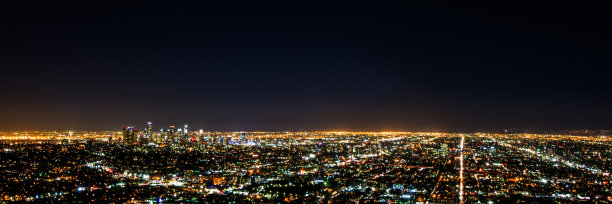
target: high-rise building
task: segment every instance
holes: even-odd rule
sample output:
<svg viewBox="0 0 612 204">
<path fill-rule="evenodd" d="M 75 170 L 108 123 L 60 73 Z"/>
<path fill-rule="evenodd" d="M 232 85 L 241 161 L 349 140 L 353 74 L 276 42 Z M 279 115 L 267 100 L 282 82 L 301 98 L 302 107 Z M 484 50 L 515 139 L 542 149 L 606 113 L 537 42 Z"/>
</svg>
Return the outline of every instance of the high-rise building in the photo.
<svg viewBox="0 0 612 204">
<path fill-rule="evenodd" d="M 245 132 L 241 132 L 241 138 L 240 136 L 241 140 L 240 142 L 243 143 L 247 142 L 246 139 L 246 133 Z"/>
<path fill-rule="evenodd" d="M 183 134 L 184 134 L 183 137 L 187 139 L 188 139 L 187 135 L 188 137 L 188 125 L 186 124 L 184 125 Z"/>
<path fill-rule="evenodd" d="M 232 135 L 227 135 L 225 142 L 226 144 L 230 144 L 232 141 Z"/>
<path fill-rule="evenodd" d="M 183 129 L 179 128 L 177 128 L 176 137 L 173 139 L 176 141 L 178 141 L 182 139 L 183 137 L 184 139 L 183 134 Z"/>
<path fill-rule="evenodd" d="M 148 136 L 152 136 L 153 131 L 152 126 L 152 122 L 148 122 L 147 125 L 146 131 L 147 129 L 147 134 Z"/>
<path fill-rule="evenodd" d="M 137 130 L 133 127 L 129 126 L 125 126 L 123 130 L 123 140 L 126 144 L 130 144 L 138 142 L 137 141 Z"/>
<path fill-rule="evenodd" d="M 160 129 L 160 142 L 167 142 L 168 138 L 168 131 L 164 130 L 165 129 Z"/>
<path fill-rule="evenodd" d="M 444 144 L 441 145 L 441 152 L 443 156 L 447 156 L 449 152 L 448 145 L 444 143 Z"/>
<path fill-rule="evenodd" d="M 169 128 L 169 140 L 174 141 L 175 139 L 175 126 L 173 125 L 172 124 Z"/>
<path fill-rule="evenodd" d="M 147 142 L 154 141 L 153 134 L 152 126 L 152 122 L 148 122 L 146 127 L 145 130 L 144 137 L 144 141 Z"/>
</svg>

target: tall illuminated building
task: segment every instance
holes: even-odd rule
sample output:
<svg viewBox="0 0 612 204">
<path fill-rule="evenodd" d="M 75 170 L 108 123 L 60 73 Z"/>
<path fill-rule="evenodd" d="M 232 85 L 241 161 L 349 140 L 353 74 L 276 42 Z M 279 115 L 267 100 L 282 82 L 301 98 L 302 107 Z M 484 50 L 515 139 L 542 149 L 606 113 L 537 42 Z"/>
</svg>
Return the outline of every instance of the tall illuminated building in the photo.
<svg viewBox="0 0 612 204">
<path fill-rule="evenodd" d="M 226 141 L 226 144 L 230 144 L 232 141 L 232 135 L 227 135 L 226 139 L 225 143 Z"/>
<path fill-rule="evenodd" d="M 187 138 L 188 134 L 188 125 L 186 124 L 184 125 L 183 134 L 184 138 Z"/>
<path fill-rule="evenodd" d="M 246 133 L 245 132 L 241 132 L 241 141 L 239 142 L 245 143 L 246 141 Z"/>
<path fill-rule="evenodd" d="M 447 144 L 442 144 L 441 147 L 441 152 L 443 156 L 444 156 L 448 155 L 449 151 L 448 146 Z"/>
<path fill-rule="evenodd" d="M 160 142 L 166 142 L 168 139 L 168 131 L 163 130 L 165 129 L 160 129 Z"/>
<path fill-rule="evenodd" d="M 168 135 L 169 140 L 173 141 L 175 138 L 175 126 L 173 125 L 172 124 L 169 128 L 169 137 Z"/>
<path fill-rule="evenodd" d="M 144 137 L 149 141 L 153 141 L 154 138 L 153 137 L 152 122 L 148 122 L 146 128 L 145 127 L 145 132 Z"/>
<path fill-rule="evenodd" d="M 129 126 L 125 126 L 123 130 L 123 139 L 124 143 L 128 144 L 132 144 L 137 142 L 137 130 L 133 127 Z"/>
<path fill-rule="evenodd" d="M 176 137 L 173 139 L 176 141 L 181 140 L 179 139 L 184 138 L 183 135 L 183 129 L 179 128 L 177 130 Z"/>
<path fill-rule="evenodd" d="M 146 127 L 147 134 L 148 136 L 152 136 L 153 129 L 152 128 L 152 122 L 148 122 L 147 125 L 147 129 Z"/>
</svg>

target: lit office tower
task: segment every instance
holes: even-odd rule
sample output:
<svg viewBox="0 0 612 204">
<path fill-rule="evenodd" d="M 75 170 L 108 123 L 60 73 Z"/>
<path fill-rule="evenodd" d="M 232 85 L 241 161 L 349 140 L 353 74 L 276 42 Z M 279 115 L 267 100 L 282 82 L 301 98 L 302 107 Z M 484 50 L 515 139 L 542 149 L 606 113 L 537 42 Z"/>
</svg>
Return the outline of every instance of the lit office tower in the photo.
<svg viewBox="0 0 612 204">
<path fill-rule="evenodd" d="M 186 124 L 185 123 L 183 131 L 184 137 L 185 138 L 187 138 L 188 134 L 188 125 Z"/>
<path fill-rule="evenodd" d="M 145 138 L 149 141 L 153 141 L 154 138 L 153 137 L 152 122 L 148 122 L 147 125 L 147 127 L 145 129 Z"/>
<path fill-rule="evenodd" d="M 448 146 L 447 144 L 442 144 L 441 147 L 441 152 L 443 156 L 444 156 L 448 155 L 449 151 Z"/>
<path fill-rule="evenodd" d="M 180 140 L 183 136 L 182 130 L 184 130 L 179 128 L 178 127 L 176 134 L 176 138 L 175 136 L 174 140 Z"/>
<path fill-rule="evenodd" d="M 173 141 L 175 138 L 174 139 L 175 135 L 175 127 L 176 126 L 172 125 L 168 128 L 170 128 L 169 131 L 169 137 L 168 135 L 169 140 Z"/>
<path fill-rule="evenodd" d="M 123 139 L 124 143 L 129 144 L 136 143 L 137 141 L 136 135 L 137 131 L 134 127 L 129 126 L 125 126 L 123 130 Z"/>
<path fill-rule="evenodd" d="M 160 134 L 159 138 L 160 136 L 159 141 L 162 142 L 166 142 L 168 139 L 167 133 L 164 129 L 160 129 Z"/>
<path fill-rule="evenodd" d="M 245 132 L 241 132 L 241 142 L 244 143 L 246 142 L 246 133 Z"/>
</svg>

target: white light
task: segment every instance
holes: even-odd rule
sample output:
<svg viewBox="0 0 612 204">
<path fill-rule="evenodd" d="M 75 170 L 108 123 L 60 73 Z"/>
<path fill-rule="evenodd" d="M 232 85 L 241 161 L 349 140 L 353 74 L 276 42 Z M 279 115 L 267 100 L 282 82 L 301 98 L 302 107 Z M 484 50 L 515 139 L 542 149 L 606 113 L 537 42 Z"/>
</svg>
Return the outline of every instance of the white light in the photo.
<svg viewBox="0 0 612 204">
<path fill-rule="evenodd" d="M 464 164 L 463 159 L 464 141 L 464 137 L 462 134 L 460 148 L 461 148 L 460 157 L 460 188 L 459 195 L 460 203 L 464 203 L 463 200 L 463 188 L 464 190 L 463 182 L 463 178 Z"/>
</svg>

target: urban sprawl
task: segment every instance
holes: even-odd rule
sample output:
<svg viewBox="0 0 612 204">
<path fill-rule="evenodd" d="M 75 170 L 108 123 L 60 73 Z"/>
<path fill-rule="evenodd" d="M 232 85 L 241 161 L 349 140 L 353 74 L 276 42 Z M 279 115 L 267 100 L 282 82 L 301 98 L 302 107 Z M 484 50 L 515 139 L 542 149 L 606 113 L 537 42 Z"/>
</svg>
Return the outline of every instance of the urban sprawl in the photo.
<svg viewBox="0 0 612 204">
<path fill-rule="evenodd" d="M 488 203 L 520 202 L 531 203 L 554 202 L 559 203 L 582 202 L 612 203 L 612 136 L 603 134 L 587 135 L 508 133 L 440 133 L 416 132 L 219 132 L 189 129 L 187 125 L 154 130 L 150 122 L 141 131 L 133 127 L 126 127 L 121 131 L 34 131 L 0 132 L 0 202 L 77 202 L 106 203 L 110 202 L 133 203 L 193 202 L 208 203 L 247 202 L 282 203 L 286 202 L 307 203 Z"/>
</svg>

